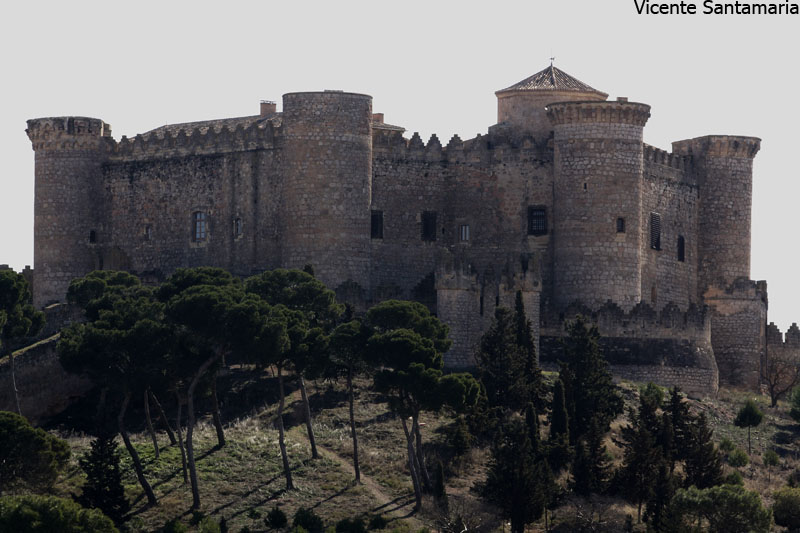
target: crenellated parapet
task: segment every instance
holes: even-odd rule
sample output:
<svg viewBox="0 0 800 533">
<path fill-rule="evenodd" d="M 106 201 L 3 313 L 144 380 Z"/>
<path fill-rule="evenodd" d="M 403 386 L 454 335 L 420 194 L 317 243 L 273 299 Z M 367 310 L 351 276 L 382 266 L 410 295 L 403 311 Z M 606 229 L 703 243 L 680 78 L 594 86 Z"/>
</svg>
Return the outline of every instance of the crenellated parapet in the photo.
<svg viewBox="0 0 800 533">
<path fill-rule="evenodd" d="M 200 126 L 181 128 L 174 132 L 166 131 L 159 135 L 154 133 L 136 135 L 133 139 L 123 136 L 117 145 L 114 155 L 121 160 L 161 159 L 191 155 L 207 155 L 273 148 L 280 121 L 276 120 L 254 121 L 246 125 L 240 123 L 233 127 L 225 125 L 217 128 Z"/>
<path fill-rule="evenodd" d="M 28 120 L 26 132 L 31 142 L 34 151 L 72 151 L 81 150 L 112 151 L 115 143 L 111 137 L 111 127 L 100 119 L 84 117 L 48 117 Z"/>
<path fill-rule="evenodd" d="M 644 150 L 643 154 L 645 162 L 653 164 L 661 165 L 680 170 L 685 171 L 690 168 L 691 160 L 689 156 L 663 150 L 644 143 Z"/>
<path fill-rule="evenodd" d="M 623 124 L 641 127 L 645 125 L 650 116 L 650 106 L 646 104 L 623 101 L 590 101 L 586 102 L 564 102 L 547 105 L 547 115 L 553 126 L 557 126 L 569 124 L 596 124 L 600 123 L 617 124 Z"/>
<path fill-rule="evenodd" d="M 796 323 L 792 323 L 784 335 L 774 323 L 770 322 L 767 326 L 766 333 L 766 340 L 768 349 L 784 348 L 797 349 L 800 356 L 800 329 Z"/>
<path fill-rule="evenodd" d="M 710 135 L 691 139 L 673 142 L 673 152 L 681 155 L 699 157 L 716 157 L 753 159 L 760 149 L 761 139 L 754 137 L 719 135 Z"/>
<path fill-rule="evenodd" d="M 550 308 L 542 312 L 542 328 L 552 333 L 563 331 L 565 324 L 579 315 L 596 324 L 601 335 L 608 337 L 659 338 L 674 337 L 686 339 L 709 339 L 710 331 L 710 322 L 706 308 L 691 304 L 687 310 L 683 311 L 674 303 L 669 303 L 658 311 L 645 302 L 641 302 L 628 311 L 609 300 L 600 307 L 592 307 L 580 302 L 574 302 L 561 311 Z"/>
</svg>

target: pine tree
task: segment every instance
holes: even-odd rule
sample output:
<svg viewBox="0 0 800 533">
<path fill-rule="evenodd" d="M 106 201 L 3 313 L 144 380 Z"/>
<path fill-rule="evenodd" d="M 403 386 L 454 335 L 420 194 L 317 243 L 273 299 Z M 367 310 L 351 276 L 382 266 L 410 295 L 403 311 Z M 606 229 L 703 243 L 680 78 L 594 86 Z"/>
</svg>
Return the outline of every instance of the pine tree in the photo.
<svg viewBox="0 0 800 533">
<path fill-rule="evenodd" d="M 495 312 L 495 316 L 491 326 L 482 337 L 478 354 L 479 376 L 485 387 L 490 407 L 501 407 L 507 410 L 520 411 L 525 408 L 530 398 L 528 380 L 525 369 L 526 365 L 525 355 L 517 343 L 517 332 L 514 312 L 499 306 Z"/>
<path fill-rule="evenodd" d="M 748 431 L 748 454 L 752 454 L 751 445 L 751 427 L 757 427 L 762 422 L 763 414 L 752 399 L 748 399 L 744 406 L 740 409 L 734 422 L 737 427 L 746 427 Z"/>
<path fill-rule="evenodd" d="M 622 428 L 622 439 L 624 450 L 623 466 L 620 472 L 620 478 L 623 483 L 624 492 L 637 504 L 637 523 L 641 522 L 642 504 L 651 497 L 654 487 L 656 469 L 662 457 L 660 450 L 656 445 L 656 439 L 649 426 L 655 416 L 652 410 L 653 404 L 642 394 L 638 412 L 631 411 L 629 416 L 631 423 Z"/>
<path fill-rule="evenodd" d="M 516 344 L 524 361 L 524 374 L 527 386 L 528 400 L 540 409 L 544 408 L 543 389 L 544 389 L 541 371 L 538 365 L 534 339 L 531 322 L 527 317 L 521 291 L 517 291 L 515 298 L 515 310 L 514 317 L 516 333 Z"/>
<path fill-rule="evenodd" d="M 99 509 L 116 523 L 121 523 L 130 506 L 125 496 L 121 478 L 120 459 L 113 433 L 105 432 L 91 442 L 91 449 L 79 462 L 87 477 L 79 502 L 85 507 Z"/>
<path fill-rule="evenodd" d="M 667 463 L 662 461 L 659 465 L 650 498 L 648 499 L 644 515 L 644 519 L 648 524 L 648 531 L 652 530 L 657 533 L 668 531 L 670 522 L 671 515 L 669 505 L 672 498 L 676 490 L 676 481 Z"/>
<path fill-rule="evenodd" d="M 560 379 L 555 383 L 551 408 L 550 413 L 550 433 L 547 445 L 547 452 L 548 462 L 551 469 L 556 472 L 560 472 L 569 463 L 571 456 L 568 416 L 565 401 L 564 384 Z"/>
</svg>

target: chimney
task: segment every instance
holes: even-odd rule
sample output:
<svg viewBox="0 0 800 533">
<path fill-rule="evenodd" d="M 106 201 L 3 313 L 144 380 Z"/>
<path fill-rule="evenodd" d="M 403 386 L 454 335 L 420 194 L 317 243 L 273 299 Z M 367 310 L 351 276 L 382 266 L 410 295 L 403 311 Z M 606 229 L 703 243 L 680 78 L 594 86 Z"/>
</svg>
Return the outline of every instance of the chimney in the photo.
<svg viewBox="0 0 800 533">
<path fill-rule="evenodd" d="M 262 100 L 260 103 L 260 116 L 263 117 L 267 116 L 276 112 L 277 108 L 276 102 L 267 100 Z"/>
<path fill-rule="evenodd" d="M 384 122 L 384 113 L 373 113 L 372 116 L 372 120 L 373 122 L 383 124 Z"/>
<path fill-rule="evenodd" d="M 617 97 L 617 102 L 628 102 L 628 97 Z"/>
</svg>

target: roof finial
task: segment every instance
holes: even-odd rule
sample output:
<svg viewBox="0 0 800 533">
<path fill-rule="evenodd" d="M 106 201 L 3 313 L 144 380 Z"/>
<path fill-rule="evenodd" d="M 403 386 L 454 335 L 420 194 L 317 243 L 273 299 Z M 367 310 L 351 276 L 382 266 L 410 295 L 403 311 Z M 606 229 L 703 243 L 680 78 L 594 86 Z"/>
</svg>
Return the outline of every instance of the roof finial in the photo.
<svg viewBox="0 0 800 533">
<path fill-rule="evenodd" d="M 553 65 L 555 58 L 556 57 L 552 56 L 550 58 L 550 64 L 551 62 L 550 66 L 553 67 Z"/>
</svg>

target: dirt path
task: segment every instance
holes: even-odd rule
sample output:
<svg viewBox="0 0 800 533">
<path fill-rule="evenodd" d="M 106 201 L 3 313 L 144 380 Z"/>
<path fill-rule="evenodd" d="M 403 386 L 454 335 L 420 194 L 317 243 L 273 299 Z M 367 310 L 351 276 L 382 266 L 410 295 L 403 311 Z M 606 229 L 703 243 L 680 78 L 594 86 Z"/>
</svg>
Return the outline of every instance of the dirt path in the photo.
<svg viewBox="0 0 800 533">
<path fill-rule="evenodd" d="M 413 494 L 397 498 L 393 498 L 385 493 L 382 488 L 378 483 L 362 472 L 360 477 L 362 485 L 368 490 L 375 500 L 375 506 L 372 511 L 385 513 L 397 519 L 405 520 L 411 524 L 413 530 L 417 530 L 428 526 L 413 513 L 414 501 Z M 339 464 L 341 468 L 355 476 L 354 468 L 350 461 L 343 458 L 333 451 L 317 444 L 317 450 L 322 456 Z"/>
</svg>

